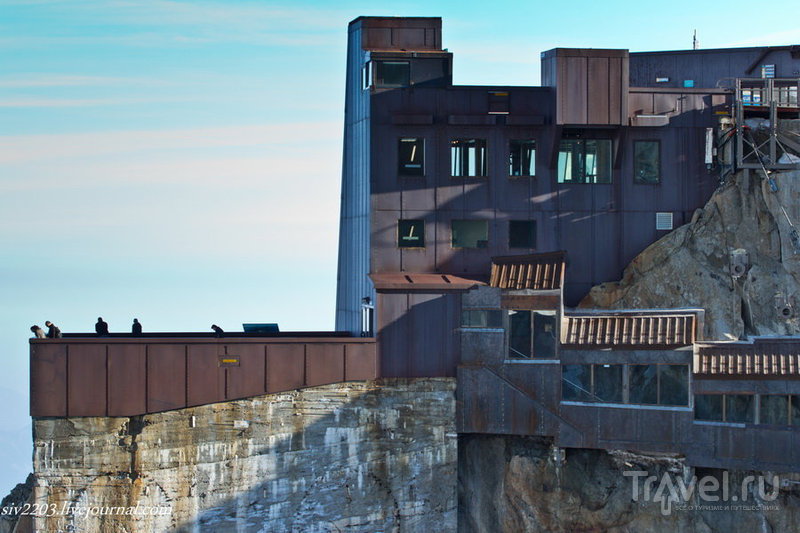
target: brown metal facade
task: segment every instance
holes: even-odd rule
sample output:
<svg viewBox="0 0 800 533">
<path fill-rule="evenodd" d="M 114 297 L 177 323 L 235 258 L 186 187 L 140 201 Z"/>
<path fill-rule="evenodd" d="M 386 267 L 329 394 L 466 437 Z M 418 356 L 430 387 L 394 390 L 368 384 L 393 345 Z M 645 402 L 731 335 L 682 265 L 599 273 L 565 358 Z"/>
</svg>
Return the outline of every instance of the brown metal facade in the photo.
<svg viewBox="0 0 800 533">
<path fill-rule="evenodd" d="M 678 347 L 691 345 L 695 340 L 696 325 L 697 321 L 695 313 L 675 314 L 632 312 L 619 312 L 606 314 L 569 314 L 564 316 L 562 323 L 562 345 L 568 348 L 640 347 L 661 349 Z"/>
<path fill-rule="evenodd" d="M 133 416 L 314 386 L 348 381 L 376 379 L 378 366 L 374 339 L 335 338 L 225 339 L 195 339 L 178 337 L 130 339 L 87 338 L 31 340 L 31 417 L 110 416 Z"/>
<path fill-rule="evenodd" d="M 546 253 L 496 257 L 492 257 L 490 280 L 490 286 L 506 289 L 558 290 L 563 287 L 565 268 L 565 252 Z"/>
</svg>

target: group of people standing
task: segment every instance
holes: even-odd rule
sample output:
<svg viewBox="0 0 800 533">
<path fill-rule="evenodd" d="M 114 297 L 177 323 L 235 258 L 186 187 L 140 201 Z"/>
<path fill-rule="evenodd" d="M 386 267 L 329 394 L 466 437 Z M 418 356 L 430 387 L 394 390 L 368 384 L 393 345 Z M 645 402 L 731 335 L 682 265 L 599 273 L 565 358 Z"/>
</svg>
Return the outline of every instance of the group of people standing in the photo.
<svg viewBox="0 0 800 533">
<path fill-rule="evenodd" d="M 50 321 L 46 321 L 45 325 L 48 329 L 47 334 L 42 328 L 37 325 L 33 325 L 30 329 L 34 334 L 36 338 L 62 338 L 61 330 Z M 95 325 L 95 331 L 98 336 L 108 336 L 109 334 L 108 324 L 99 316 L 97 322 Z M 134 336 L 142 335 L 142 326 L 138 319 L 134 318 L 131 330 L 131 334 Z"/>
</svg>

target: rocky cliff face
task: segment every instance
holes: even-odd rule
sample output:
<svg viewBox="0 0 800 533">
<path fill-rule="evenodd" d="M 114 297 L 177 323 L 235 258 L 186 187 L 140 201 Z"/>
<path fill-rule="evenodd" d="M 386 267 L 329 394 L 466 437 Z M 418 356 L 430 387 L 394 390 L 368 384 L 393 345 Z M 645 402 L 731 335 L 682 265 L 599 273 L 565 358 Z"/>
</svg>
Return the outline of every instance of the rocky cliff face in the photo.
<svg viewBox="0 0 800 533">
<path fill-rule="evenodd" d="M 320 532 L 343 531 L 428 532 L 433 525 L 442 532 L 455 531 L 456 493 L 455 379 L 414 379 L 332 385 L 132 418 L 92 418 L 36 419 L 34 425 L 35 504 L 46 505 L 53 515 L 36 519 L 35 531 L 128 532 L 182 531 L 203 532 Z"/>
<path fill-rule="evenodd" d="M 800 244 L 800 172 L 773 173 L 771 183 L 760 173 L 742 171 L 717 190 L 705 207 L 696 212 L 691 222 L 675 230 L 646 249 L 625 269 L 622 280 L 595 286 L 579 306 L 595 308 L 647 308 L 700 307 L 706 310 L 704 336 L 706 340 L 738 339 L 746 335 L 800 334 Z"/>
<path fill-rule="evenodd" d="M 725 533 L 739 531 L 771 533 L 797 531 L 800 518 L 800 476 L 779 476 L 777 481 L 772 473 L 726 472 L 689 468 L 678 458 L 637 455 L 625 452 L 609 452 L 598 450 L 554 450 L 549 439 L 503 436 L 464 435 L 459 437 L 459 532 L 466 533 L 570 532 L 646 533 L 667 531 L 677 533 Z M 682 498 L 681 486 L 689 487 L 694 476 L 698 481 L 690 496 Z M 712 483 L 715 478 L 720 485 L 718 490 L 699 491 L 701 483 Z M 758 481 L 764 478 L 763 490 Z"/>
</svg>

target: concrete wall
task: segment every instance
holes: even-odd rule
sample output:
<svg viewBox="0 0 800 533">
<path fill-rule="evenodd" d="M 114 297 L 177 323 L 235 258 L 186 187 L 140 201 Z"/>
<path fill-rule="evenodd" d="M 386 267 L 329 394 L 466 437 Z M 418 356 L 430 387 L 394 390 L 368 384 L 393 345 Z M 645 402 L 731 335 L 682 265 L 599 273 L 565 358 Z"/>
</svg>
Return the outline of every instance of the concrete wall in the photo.
<svg viewBox="0 0 800 533">
<path fill-rule="evenodd" d="M 456 493 L 455 379 L 417 379 L 331 385 L 131 418 L 51 418 L 34 420 L 35 502 L 58 510 L 53 517 L 37 519 L 36 531 L 136 532 L 175 531 L 365 532 L 428 532 L 434 523 L 440 532 L 455 531 Z M 137 507 L 142 511 L 160 505 L 170 509 L 164 516 L 84 516 L 60 512 L 64 509 L 97 509 L 101 507 Z"/>
</svg>

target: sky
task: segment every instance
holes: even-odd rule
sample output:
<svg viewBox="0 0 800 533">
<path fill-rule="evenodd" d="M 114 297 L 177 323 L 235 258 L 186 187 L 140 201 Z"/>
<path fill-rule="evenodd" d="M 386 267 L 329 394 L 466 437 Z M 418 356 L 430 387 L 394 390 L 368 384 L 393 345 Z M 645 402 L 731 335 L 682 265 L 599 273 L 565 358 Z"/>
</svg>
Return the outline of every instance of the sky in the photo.
<svg viewBox="0 0 800 533">
<path fill-rule="evenodd" d="M 241 330 L 242 322 L 278 322 L 282 330 L 333 330 L 347 22 L 362 15 L 443 17 L 443 45 L 454 53 L 455 84 L 539 85 L 539 53 L 554 47 L 628 48 L 632 51 L 691 48 L 694 29 L 702 48 L 800 43 L 800 29 L 792 17 L 752 17 L 753 2 L 630 2 L 613 0 L 560 2 L 407 1 L 399 2 L 104 0 L 0 0 L 0 323 L 0 402 L 0 498 L 31 471 L 31 428 L 28 413 L 28 327 L 51 320 L 66 332 L 89 332 L 100 315 L 113 331 L 126 332 L 136 316 L 147 331 L 207 331 L 213 322 L 228 330 Z M 779 0 L 768 4 L 775 13 L 796 13 L 796 3 Z"/>
</svg>

